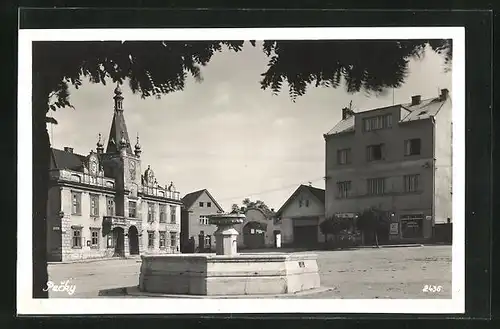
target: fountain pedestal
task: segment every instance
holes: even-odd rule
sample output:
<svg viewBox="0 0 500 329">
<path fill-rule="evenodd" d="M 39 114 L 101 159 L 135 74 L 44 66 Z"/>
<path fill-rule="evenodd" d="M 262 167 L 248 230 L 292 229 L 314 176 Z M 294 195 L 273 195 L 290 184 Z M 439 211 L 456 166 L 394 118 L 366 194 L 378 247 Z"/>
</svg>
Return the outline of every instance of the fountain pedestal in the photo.
<svg viewBox="0 0 500 329">
<path fill-rule="evenodd" d="M 139 290 L 145 293 L 153 293 L 171 295 L 235 296 L 240 295 L 278 295 L 295 293 L 320 287 L 320 280 L 316 258 L 315 254 L 259 253 L 251 253 L 238 254 L 236 240 L 238 233 L 233 226 L 243 222 L 244 215 L 238 214 L 220 214 L 209 217 L 210 224 L 216 224 L 218 228 L 214 234 L 216 238 L 216 254 L 173 254 L 153 256 L 142 256 L 142 263 L 139 282 Z"/>
</svg>

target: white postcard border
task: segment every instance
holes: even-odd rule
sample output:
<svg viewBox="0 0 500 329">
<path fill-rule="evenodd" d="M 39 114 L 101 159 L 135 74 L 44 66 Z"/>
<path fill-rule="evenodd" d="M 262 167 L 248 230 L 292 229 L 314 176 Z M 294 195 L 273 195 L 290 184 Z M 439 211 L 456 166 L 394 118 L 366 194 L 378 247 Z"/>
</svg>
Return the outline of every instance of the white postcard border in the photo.
<svg viewBox="0 0 500 329">
<path fill-rule="evenodd" d="M 61 29 L 19 30 L 18 103 L 18 232 L 24 232 L 18 235 L 17 282 L 17 314 L 171 314 L 224 313 L 398 313 L 416 314 L 464 313 L 465 309 L 465 31 L 464 27 L 370 27 L 366 28 L 307 28 L 195 29 Z M 411 299 L 405 300 L 369 299 L 365 300 L 343 299 L 190 299 L 139 298 L 55 299 L 32 299 L 32 203 L 20 200 L 32 200 L 32 132 L 31 127 L 32 41 L 74 41 L 95 40 L 100 41 L 123 40 L 297 40 L 301 39 L 317 40 L 322 39 L 453 39 L 452 90 L 453 113 L 453 192 L 452 299 Z"/>
</svg>

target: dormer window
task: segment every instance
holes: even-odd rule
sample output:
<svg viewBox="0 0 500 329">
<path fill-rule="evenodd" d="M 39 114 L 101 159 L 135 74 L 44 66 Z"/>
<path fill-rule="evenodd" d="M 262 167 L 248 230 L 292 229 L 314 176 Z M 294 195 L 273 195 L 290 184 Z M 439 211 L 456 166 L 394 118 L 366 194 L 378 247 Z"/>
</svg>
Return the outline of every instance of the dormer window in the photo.
<svg viewBox="0 0 500 329">
<path fill-rule="evenodd" d="M 363 119 L 363 129 L 365 132 L 377 130 L 384 129 L 392 128 L 392 114 L 385 114 L 387 115 L 382 115 L 366 118 Z"/>
</svg>

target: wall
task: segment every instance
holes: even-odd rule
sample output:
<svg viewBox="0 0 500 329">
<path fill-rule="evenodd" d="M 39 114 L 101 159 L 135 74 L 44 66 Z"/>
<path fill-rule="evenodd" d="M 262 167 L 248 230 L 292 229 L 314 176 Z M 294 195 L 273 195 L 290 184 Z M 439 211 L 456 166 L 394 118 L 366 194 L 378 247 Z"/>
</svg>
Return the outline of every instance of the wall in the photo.
<svg viewBox="0 0 500 329">
<path fill-rule="evenodd" d="M 159 220 L 160 216 L 159 209 L 159 202 L 143 199 L 140 205 L 141 212 L 140 219 L 142 222 L 142 235 L 140 238 L 140 242 L 142 245 L 142 250 L 141 254 L 175 253 L 180 253 L 181 212 L 181 208 L 179 204 L 165 203 L 161 203 L 166 205 L 166 223 L 160 223 Z M 148 203 L 153 203 L 155 213 L 154 222 L 148 222 Z M 166 232 L 165 248 L 160 248 L 159 241 L 160 231 Z M 148 231 L 154 231 L 154 244 L 153 248 L 148 247 Z M 175 210 L 176 223 L 171 223 L 171 206 L 175 207 L 174 212 Z M 176 233 L 176 239 L 175 246 L 171 246 L 171 233 Z"/>
<path fill-rule="evenodd" d="M 452 219 L 452 107 L 451 100 L 449 97 L 435 117 L 435 159 L 435 217 L 434 215 L 435 224 L 446 224 L 448 218 Z"/>
<path fill-rule="evenodd" d="M 205 191 L 199 197 L 193 204 L 189 209 L 189 223 L 188 225 L 189 235 L 188 239 L 194 237 L 195 244 L 195 248 L 199 247 L 199 240 L 198 236 L 202 230 L 204 235 L 208 235 L 212 236 L 211 240 L 212 248 L 215 248 L 215 238 L 213 235 L 217 228 L 215 225 L 208 225 L 200 224 L 199 217 L 216 214 L 220 211 L 219 210 L 213 201 Z M 199 206 L 199 202 L 203 202 L 204 206 L 202 207 Z M 211 202 L 211 207 L 207 207 L 207 202 Z"/>
<path fill-rule="evenodd" d="M 62 233 L 62 261 L 89 259 L 94 258 L 111 257 L 114 252 L 113 248 L 106 248 L 107 241 L 102 235 L 102 224 L 103 216 L 106 215 L 106 195 L 112 196 L 112 194 L 84 191 L 86 190 L 75 188 L 63 187 L 61 191 L 61 207 L 64 214 L 61 225 Z M 71 191 L 81 192 L 81 215 L 77 215 L 71 214 L 72 206 Z M 95 194 L 99 196 L 99 217 L 90 217 L 90 194 Z M 81 226 L 81 236 L 82 248 L 73 248 L 72 243 L 73 233 L 72 226 Z M 99 229 L 99 239 L 97 248 L 87 246 L 87 241 L 91 239 L 91 232 L 90 228 L 95 228 Z"/>
<path fill-rule="evenodd" d="M 274 247 L 274 230 L 280 230 L 282 226 L 275 225 L 272 218 L 268 218 L 263 212 L 257 209 L 248 209 L 245 213 L 246 218 L 244 219 L 243 223 L 234 226 L 239 234 L 237 238 L 237 242 L 238 248 L 245 248 L 243 233 L 243 229 L 246 224 L 253 221 L 261 223 L 266 224 L 267 227 L 265 235 L 265 245 L 268 247 Z"/>
<path fill-rule="evenodd" d="M 324 237 L 319 228 L 319 224 L 325 219 L 325 207 L 310 191 L 305 188 L 303 188 L 287 205 L 283 211 L 281 217 L 281 224 L 282 244 L 292 244 L 294 240 L 293 232 L 294 220 L 300 220 L 300 218 L 309 217 L 313 217 L 317 218 L 318 232 L 318 242 L 324 242 Z M 309 206 L 306 207 L 305 200 L 309 200 Z M 303 200 L 301 207 L 299 201 L 299 200 Z"/>
</svg>

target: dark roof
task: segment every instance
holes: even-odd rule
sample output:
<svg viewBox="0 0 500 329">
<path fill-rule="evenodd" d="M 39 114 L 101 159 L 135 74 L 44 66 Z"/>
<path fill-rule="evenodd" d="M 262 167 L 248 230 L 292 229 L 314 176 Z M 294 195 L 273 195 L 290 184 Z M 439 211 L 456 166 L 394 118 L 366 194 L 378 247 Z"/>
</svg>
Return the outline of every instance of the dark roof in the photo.
<svg viewBox="0 0 500 329">
<path fill-rule="evenodd" d="M 321 203 L 325 204 L 325 190 L 323 189 L 318 188 L 306 185 L 300 185 L 295 191 L 287 200 L 276 213 L 276 216 L 280 216 L 283 211 L 286 207 L 293 199 L 296 196 L 303 190 L 307 190 L 317 198 Z"/>
<path fill-rule="evenodd" d="M 106 153 L 115 153 L 119 152 L 118 146 L 122 138 L 122 132 L 127 144 L 127 149 L 126 147 L 127 154 L 133 154 L 128 133 L 126 124 L 125 123 L 125 119 L 122 110 L 115 110 L 113 118 L 107 145 Z"/>
<path fill-rule="evenodd" d="M 51 169 L 68 169 L 78 171 L 83 171 L 83 164 L 86 159 L 86 156 L 58 149 L 52 148 L 52 155 L 54 161 Z"/>
<path fill-rule="evenodd" d="M 87 156 L 83 155 L 53 148 L 51 149 L 54 162 L 51 162 L 51 169 L 67 169 L 76 171 L 83 172 L 84 165 L 87 160 Z M 110 178 L 114 177 L 113 173 L 113 169 L 111 166 L 101 162 L 102 168 L 103 166 L 104 176 Z M 100 158 L 99 154 L 96 155 Z"/>
<path fill-rule="evenodd" d="M 207 189 L 204 189 L 196 191 L 186 194 L 181 200 L 183 204 L 186 209 L 189 209 L 204 192 L 206 192 L 209 197 L 212 201 L 218 208 L 221 212 L 222 211 L 224 210 L 222 208 L 213 197 L 208 191 Z"/>
</svg>

